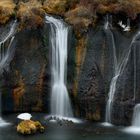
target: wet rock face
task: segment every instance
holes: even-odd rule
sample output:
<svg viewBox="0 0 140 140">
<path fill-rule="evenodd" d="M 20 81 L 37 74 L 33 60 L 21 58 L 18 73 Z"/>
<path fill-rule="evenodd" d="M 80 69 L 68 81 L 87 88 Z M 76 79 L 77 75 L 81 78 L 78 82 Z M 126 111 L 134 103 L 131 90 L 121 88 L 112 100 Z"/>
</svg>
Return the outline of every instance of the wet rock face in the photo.
<svg viewBox="0 0 140 140">
<path fill-rule="evenodd" d="M 48 47 L 43 45 L 43 33 L 40 28 L 40 30 L 25 30 L 21 32 L 18 33 L 15 38 L 14 44 L 16 48 L 15 55 L 10 65 L 10 71 L 8 72 L 3 73 L 2 83 L 1 88 L 3 95 L 2 94 L 3 102 L 3 110 L 12 112 L 15 111 L 15 112 L 20 111 L 18 112 L 25 111 L 40 111 L 42 110 L 43 102 L 43 88 L 44 80 L 46 76 L 47 57 L 46 57 L 47 51 L 46 48 Z M 46 90 L 45 94 L 48 91 Z"/>
<path fill-rule="evenodd" d="M 88 32 L 87 42 L 85 52 L 85 57 L 79 73 L 80 73 L 77 79 L 78 79 L 78 95 L 77 95 L 80 112 L 81 117 L 85 117 L 90 120 L 99 121 L 104 119 L 105 109 L 105 100 L 108 95 L 109 85 L 113 74 L 113 60 L 112 62 L 113 55 L 109 55 L 113 53 L 112 46 L 109 42 L 108 44 L 109 40 L 111 43 L 111 38 L 108 40 L 103 29 L 103 25 L 100 25 L 96 30 L 92 29 Z"/>
<path fill-rule="evenodd" d="M 94 29 L 90 28 L 90 31 L 86 34 L 88 35 L 86 40 L 85 48 L 81 45 L 80 45 L 84 53 L 78 49 L 76 53 L 76 61 L 81 63 L 76 63 L 77 74 L 76 81 L 77 93 L 75 97 L 76 99 L 76 105 L 78 112 L 75 112 L 80 116 L 92 120 L 97 121 L 102 120 L 104 121 L 105 116 L 106 100 L 107 102 L 110 86 L 110 84 L 114 74 L 114 64 L 113 43 L 112 36 L 113 35 L 116 48 L 116 54 L 118 63 L 122 62 L 122 57 L 126 56 L 127 52 L 128 54 L 128 49 L 135 34 L 134 32 L 130 33 L 124 33 L 120 32 L 117 28 L 112 29 L 111 32 L 104 29 L 103 25 L 98 24 L 100 25 Z M 132 46 L 128 62 L 123 72 L 118 79 L 114 99 L 112 113 L 112 123 L 119 125 L 127 125 L 131 124 L 131 121 L 133 112 L 133 108 L 137 102 L 139 104 L 139 87 L 138 89 L 139 81 L 139 72 L 138 74 L 139 66 L 139 37 L 137 40 Z M 84 60 L 79 61 L 82 57 Z M 135 100 L 134 101 L 134 96 L 135 96 Z M 134 95 L 134 91 L 135 91 L 135 95 Z M 111 34 L 112 31 L 112 35 Z M 134 89 L 135 86 L 135 90 Z"/>
<path fill-rule="evenodd" d="M 136 40 L 132 45 L 130 51 L 130 53 L 128 53 L 128 49 L 127 51 L 123 50 L 126 54 L 130 54 L 129 55 L 128 60 L 123 72 L 121 74 L 118 79 L 115 96 L 113 108 L 114 108 L 113 111 L 112 118 L 114 123 L 116 124 L 131 125 L 132 116 L 133 114 L 133 110 L 134 106 L 140 102 L 140 91 L 139 86 L 140 82 L 139 77 L 140 77 L 139 72 L 140 67 L 139 54 L 140 50 L 139 49 L 140 40 L 139 42 L 139 35 L 138 38 Z M 129 49 L 131 43 L 127 45 Z M 133 37 L 135 35 L 134 33 Z"/>
</svg>

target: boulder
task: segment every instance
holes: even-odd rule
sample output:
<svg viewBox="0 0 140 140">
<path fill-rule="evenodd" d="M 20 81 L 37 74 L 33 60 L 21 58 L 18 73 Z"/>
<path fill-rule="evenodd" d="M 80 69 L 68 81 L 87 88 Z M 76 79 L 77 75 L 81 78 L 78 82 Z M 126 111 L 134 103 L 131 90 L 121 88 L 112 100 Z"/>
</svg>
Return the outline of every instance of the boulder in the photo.
<svg viewBox="0 0 140 140">
<path fill-rule="evenodd" d="M 38 131 L 42 133 L 43 131 L 44 133 L 45 128 L 43 127 L 39 121 L 26 120 L 21 122 L 17 125 L 17 131 L 18 133 L 26 135 L 31 134 L 37 133 Z"/>
</svg>

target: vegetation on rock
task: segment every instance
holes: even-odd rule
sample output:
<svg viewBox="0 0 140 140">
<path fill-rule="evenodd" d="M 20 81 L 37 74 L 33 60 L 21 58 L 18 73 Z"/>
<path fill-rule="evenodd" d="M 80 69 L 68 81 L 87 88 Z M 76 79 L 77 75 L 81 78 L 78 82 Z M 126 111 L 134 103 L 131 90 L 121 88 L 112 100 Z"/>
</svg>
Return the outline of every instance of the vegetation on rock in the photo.
<svg viewBox="0 0 140 140">
<path fill-rule="evenodd" d="M 74 6 L 77 1 L 78 0 L 46 0 L 43 5 L 43 6 L 47 13 L 59 15 L 63 16 L 67 10 L 68 11 L 71 7 L 75 7 Z"/>
<path fill-rule="evenodd" d="M 140 12 L 140 1 L 138 0 L 85 0 L 87 1 L 83 0 L 80 0 L 80 4 L 82 5 L 86 5 L 90 10 L 91 12 L 96 13 L 106 14 L 107 13 L 119 13 L 121 12 L 126 14 L 126 16 L 127 16 L 134 19 Z"/>
<path fill-rule="evenodd" d="M 138 0 L 1 0 L 0 3 L 0 24 L 5 24 L 13 15 L 17 17 L 20 20 L 21 24 L 21 28 L 26 28 L 24 27 L 32 28 L 37 27 L 43 25 L 43 20 L 45 15 L 45 11 L 50 14 L 59 15 L 65 17 L 65 20 L 76 27 L 86 30 L 88 26 L 95 23 L 96 19 L 98 13 L 103 15 L 109 13 L 115 14 L 119 13 L 123 13 L 124 14 L 132 19 L 135 19 L 140 12 L 140 1 Z"/>
<path fill-rule="evenodd" d="M 76 35 L 80 37 L 79 31 L 81 33 L 86 31 L 90 25 L 92 25 L 93 20 L 93 16 L 90 12 L 89 9 L 88 9 L 84 6 L 77 6 L 76 8 L 69 11 L 65 14 L 65 18 L 66 22 L 67 22 L 74 26 L 76 33 Z"/>
<path fill-rule="evenodd" d="M 67 5 L 67 0 L 48 0 L 50 1 L 45 1 L 44 4 L 44 9 L 45 9 L 47 13 L 54 14 L 63 15 L 65 13 Z"/>
<path fill-rule="evenodd" d="M 14 14 L 14 10 L 16 5 L 14 4 L 12 0 L 1 0 L 0 3 L 0 24 L 5 24 Z"/>
<path fill-rule="evenodd" d="M 43 9 L 42 10 L 42 5 L 39 1 L 35 0 L 30 0 L 29 2 L 23 3 L 25 2 L 20 2 L 18 5 L 17 18 L 19 18 L 20 22 L 20 26 L 21 24 L 20 28 L 33 28 L 43 25 L 44 21 L 44 15 L 45 13 Z"/>
</svg>

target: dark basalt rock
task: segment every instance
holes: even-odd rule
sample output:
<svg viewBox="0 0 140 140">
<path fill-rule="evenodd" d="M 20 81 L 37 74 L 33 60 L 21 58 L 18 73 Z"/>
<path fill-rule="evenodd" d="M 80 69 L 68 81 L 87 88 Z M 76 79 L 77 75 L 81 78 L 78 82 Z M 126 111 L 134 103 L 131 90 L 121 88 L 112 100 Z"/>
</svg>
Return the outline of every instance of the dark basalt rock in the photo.
<svg viewBox="0 0 140 140">
<path fill-rule="evenodd" d="M 43 33 L 40 29 L 36 30 L 26 30 L 18 33 L 15 38 L 14 44 L 16 48 L 14 59 L 12 60 L 10 70 L 8 73 L 6 71 L 3 75 L 2 83 L 1 88 L 3 94 L 2 99 L 3 97 L 3 111 L 11 111 L 9 112 L 17 111 L 21 112 L 22 111 L 40 111 L 42 110 L 43 102 L 43 93 L 44 95 L 43 89 L 44 91 L 43 86 L 44 80 L 46 76 L 47 67 L 47 60 L 46 56 L 48 57 L 46 54 L 48 53 L 46 49 L 48 47 L 43 45 L 43 40 L 42 42 L 43 37 Z M 11 101 L 12 103 L 13 101 L 12 106 L 11 105 Z"/>
<path fill-rule="evenodd" d="M 106 69 L 104 69 L 105 63 L 107 62 L 105 58 L 104 60 L 104 53 L 110 53 L 106 50 L 104 34 L 102 28 L 100 28 L 95 31 L 94 30 L 90 30 L 88 34 L 88 42 L 87 46 L 86 57 L 83 65 L 81 69 L 80 76 L 78 92 L 78 98 L 80 111 L 80 115 L 81 117 L 85 117 L 92 120 L 98 121 L 102 119 L 103 119 L 104 113 L 103 114 L 105 107 L 104 109 L 105 103 L 105 80 L 104 73 Z M 107 58 L 108 61 L 110 59 L 108 58 Z"/>
<path fill-rule="evenodd" d="M 113 108 L 113 115 L 112 113 L 113 118 L 113 122 L 116 124 L 130 125 L 131 124 L 133 109 L 135 105 L 136 104 L 140 102 L 140 91 L 139 86 L 140 82 L 139 78 L 140 76 L 139 72 L 140 66 L 140 61 L 139 54 L 140 50 L 139 47 L 140 41 L 138 40 L 139 36 L 138 36 L 133 44 L 132 44 L 130 52 L 128 59 L 128 61 L 124 69 L 124 70 L 119 77 L 118 80 L 116 88 L 114 103 Z M 127 49 L 129 48 L 131 43 L 130 42 Z M 127 55 L 128 53 L 128 49 L 126 53 Z"/>
</svg>

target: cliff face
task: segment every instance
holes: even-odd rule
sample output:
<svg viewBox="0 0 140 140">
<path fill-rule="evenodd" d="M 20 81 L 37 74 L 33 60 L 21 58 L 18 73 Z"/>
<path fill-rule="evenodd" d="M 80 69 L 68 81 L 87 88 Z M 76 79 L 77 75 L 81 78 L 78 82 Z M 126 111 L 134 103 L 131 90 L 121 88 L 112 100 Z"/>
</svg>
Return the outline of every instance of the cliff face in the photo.
<svg viewBox="0 0 140 140">
<path fill-rule="evenodd" d="M 24 31 L 20 32 L 16 35 L 15 40 L 13 44 L 16 48 L 15 54 L 13 59 L 11 63 L 11 67 L 9 72 L 8 73 L 6 72 L 3 74 L 2 83 L 1 87 L 3 95 L 2 94 L 3 102 L 3 110 L 6 111 L 11 112 L 32 111 L 41 111 L 43 106 L 43 87 L 45 76 L 46 71 L 48 71 L 46 67 L 48 62 L 47 61 L 46 55 L 45 53 L 47 46 L 44 46 L 42 41 L 43 39 L 43 31 L 41 34 L 41 28 L 40 30 Z M 42 34 L 42 39 L 41 37 Z"/>
<path fill-rule="evenodd" d="M 112 34 L 113 34 L 117 50 L 117 55 L 118 59 L 122 56 L 122 52 L 126 52 L 137 29 L 138 25 L 138 17 L 140 4 L 139 0 L 125 0 L 121 1 L 117 0 L 74 0 L 17 0 L 14 1 L 10 0 L 1 0 L 0 3 L 0 28 L 6 28 L 5 23 L 9 24 L 8 21 L 13 18 L 18 19 L 19 27 L 13 45 L 15 45 L 16 49 L 15 55 L 10 67 L 10 71 L 3 74 L 1 78 L 1 84 L 3 108 L 4 113 L 5 112 L 40 111 L 50 113 L 50 87 L 51 72 L 50 68 L 51 64 L 50 62 L 51 49 L 49 45 L 49 33 L 50 29 L 49 25 L 44 24 L 44 17 L 46 12 L 56 16 L 61 16 L 71 27 L 69 35 L 68 60 L 68 88 L 71 99 L 74 112 L 77 117 L 85 118 L 90 120 L 97 121 L 104 121 L 105 108 L 111 81 L 114 73 L 113 49 L 112 46 L 113 45 L 112 38 L 104 29 L 105 18 L 103 18 L 105 14 L 112 13 L 113 17 L 112 24 L 113 28 L 111 30 Z M 129 124 L 132 116 L 132 110 L 135 104 L 137 102 L 139 102 L 139 79 L 137 79 L 137 84 L 134 85 L 132 79 L 134 79 L 133 70 L 134 72 L 134 52 L 136 52 L 136 59 L 139 60 L 138 48 L 137 46 L 135 51 L 133 48 L 130 56 L 127 67 L 118 80 L 116 93 L 115 94 L 112 117 L 113 122 L 117 124 Z M 131 32 L 122 32 L 122 29 L 117 24 L 119 20 L 122 20 L 125 24 L 130 16 L 132 28 Z M 135 103 L 132 98 L 132 94 L 134 87 L 137 86 L 136 101 Z M 138 66 L 136 71 L 138 72 L 139 68 L 139 61 L 136 62 Z M 137 72 L 137 77 L 140 76 Z"/>
<path fill-rule="evenodd" d="M 139 53 L 139 49 L 140 39 L 138 35 L 136 39 L 135 37 L 135 43 L 134 41 L 131 47 L 131 45 L 132 37 L 134 40 L 134 38 L 137 33 L 138 32 L 133 32 L 129 37 L 123 36 L 118 32 L 116 32 L 115 36 L 117 40 L 118 40 L 116 45 L 118 46 L 119 53 L 120 55 L 125 52 L 127 55 L 128 53 L 128 48 L 130 48 L 130 52 L 129 54 L 128 61 L 125 68 L 118 79 L 115 95 L 113 109 L 112 117 L 115 124 L 125 124 L 129 123 L 131 125 L 132 114 L 134 106 L 138 103 L 140 102 L 140 92 L 139 83 L 140 85 L 139 74 L 140 65 L 139 58 L 140 54 Z M 122 44 L 120 43 L 123 42 Z M 125 47 L 126 46 L 128 47 Z"/>
</svg>

